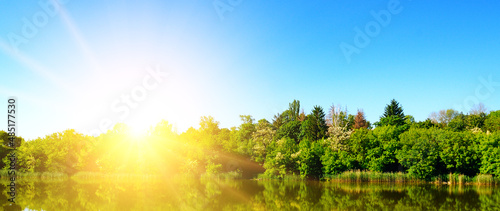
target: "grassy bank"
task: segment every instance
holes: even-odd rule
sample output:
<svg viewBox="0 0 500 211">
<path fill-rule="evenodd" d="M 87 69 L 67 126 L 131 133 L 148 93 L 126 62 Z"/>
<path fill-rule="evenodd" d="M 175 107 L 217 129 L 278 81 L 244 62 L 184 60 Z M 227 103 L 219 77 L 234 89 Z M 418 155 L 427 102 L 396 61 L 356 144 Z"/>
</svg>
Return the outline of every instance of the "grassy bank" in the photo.
<svg viewBox="0 0 500 211">
<path fill-rule="evenodd" d="M 340 182 L 385 182 L 406 183 L 421 183 L 424 182 L 411 175 L 400 172 L 395 173 L 391 172 L 387 173 L 378 172 L 362 171 L 359 170 L 355 171 L 347 171 L 337 175 L 329 175 L 324 177 L 325 181 Z"/>
<path fill-rule="evenodd" d="M 399 172 L 376 172 L 356 170 L 351 170 L 335 175 L 326 175 L 321 180 L 329 182 L 346 183 L 356 183 L 360 182 L 375 183 L 401 183 L 422 184 L 429 183 L 439 185 L 482 185 L 480 186 L 489 185 L 500 185 L 500 178 L 497 178 L 491 175 L 482 174 L 472 177 L 460 174 L 454 174 L 442 175 L 434 177 L 429 181 L 420 179 L 410 174 Z M 255 179 L 260 180 L 303 180 L 303 178 L 298 175 L 293 174 L 281 175 L 269 175 L 261 174 Z"/>
<path fill-rule="evenodd" d="M 355 170 L 355 171 L 350 170 L 336 175 L 326 175 L 321 180 L 329 182 L 348 183 L 368 182 L 369 183 L 407 183 L 420 184 L 429 183 L 439 185 L 477 185 L 481 186 L 500 185 L 500 178 L 487 174 L 480 174 L 473 177 L 460 174 L 453 174 L 441 175 L 434 177 L 429 181 L 422 180 L 410 174 L 399 172 L 376 172 Z M 17 181 L 62 181 L 70 179 L 81 182 L 106 181 L 144 181 L 165 180 L 166 176 L 146 174 L 101 173 L 95 172 L 79 172 L 71 176 L 63 173 L 55 172 L 16 172 Z M 200 179 L 223 179 L 227 180 L 234 179 L 241 179 L 242 175 L 242 171 L 233 171 L 229 172 L 213 172 L 202 174 Z M 305 180 L 301 176 L 296 174 L 278 175 L 272 175 L 260 174 L 254 179 L 261 180 Z M 6 170 L 0 170 L 0 180 L 9 181 L 11 177 Z M 184 177 L 193 175 L 181 175 Z"/>
<path fill-rule="evenodd" d="M 482 175 L 478 175 L 472 178 L 472 183 L 479 185 L 500 185 L 500 178 L 496 177 L 493 177 L 492 175 L 480 174 Z"/>
<path fill-rule="evenodd" d="M 340 182 L 367 182 L 376 183 L 381 182 L 404 183 L 431 183 L 440 185 L 444 184 L 449 185 L 500 185 L 500 179 L 488 174 L 480 174 L 476 176 L 472 177 L 460 174 L 456 174 L 440 175 L 432 178 L 431 181 L 426 181 L 415 177 L 409 174 L 400 172 L 395 173 L 389 172 L 384 172 L 386 173 L 378 172 L 362 171 L 356 170 L 358 171 L 347 171 L 337 175 L 332 175 L 324 177 L 325 181 Z"/>
</svg>

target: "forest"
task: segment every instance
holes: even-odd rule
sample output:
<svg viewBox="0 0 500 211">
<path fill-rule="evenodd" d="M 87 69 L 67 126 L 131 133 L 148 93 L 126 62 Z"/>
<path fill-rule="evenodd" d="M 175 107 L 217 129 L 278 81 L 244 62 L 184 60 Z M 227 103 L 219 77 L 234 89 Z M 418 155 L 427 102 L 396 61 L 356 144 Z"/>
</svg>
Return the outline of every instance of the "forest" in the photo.
<svg viewBox="0 0 500 211">
<path fill-rule="evenodd" d="M 220 128 L 219 122 L 209 115 L 201 117 L 198 130 L 192 127 L 179 134 L 168 121 L 163 121 L 152 127 L 144 137 L 133 136 L 126 124 L 117 124 L 110 130 L 96 137 L 85 135 L 71 129 L 27 141 L 20 137 L 16 138 L 16 147 L 12 149 L 5 146 L 9 134 L 0 130 L 0 137 L 4 144 L 0 149 L 0 155 L 3 159 L 0 167 L 6 171 L 10 162 L 7 156 L 13 150 L 17 151 L 17 171 L 21 173 L 54 172 L 72 175 L 83 172 L 110 174 L 146 174 L 166 176 L 185 174 L 196 176 L 226 174 L 245 174 L 250 165 L 263 169 L 259 178 L 270 178 L 283 179 L 290 175 L 303 179 L 326 179 L 334 177 L 345 172 L 357 170 L 371 172 L 401 172 L 423 181 L 430 181 L 442 175 L 463 175 L 467 176 L 490 175 L 495 178 L 500 176 L 500 110 L 488 112 L 480 106 L 466 114 L 450 109 L 443 110 L 430 114 L 428 120 L 416 122 L 411 115 L 405 115 L 402 105 L 394 99 L 387 105 L 378 122 L 368 122 L 363 111 L 359 110 L 354 114 L 348 113 L 347 109 L 340 106 L 333 106 L 326 112 L 321 106 L 316 106 L 308 113 L 302 111 L 298 100 L 294 100 L 285 111 L 275 115 L 271 122 L 263 118 L 257 121 L 249 115 L 240 115 L 241 123 L 238 127 Z"/>
</svg>

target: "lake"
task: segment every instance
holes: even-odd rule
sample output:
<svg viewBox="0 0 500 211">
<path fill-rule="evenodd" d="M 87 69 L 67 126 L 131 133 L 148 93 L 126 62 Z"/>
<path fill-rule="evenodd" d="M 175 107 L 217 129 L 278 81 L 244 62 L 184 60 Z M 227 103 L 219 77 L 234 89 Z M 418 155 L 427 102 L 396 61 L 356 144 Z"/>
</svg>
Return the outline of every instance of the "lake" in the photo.
<svg viewBox="0 0 500 211">
<path fill-rule="evenodd" d="M 48 182 L 18 182 L 16 204 L 11 206 L 7 199 L 6 180 L 0 188 L 3 193 L 0 197 L 4 210 L 500 210 L 500 188 L 492 186 L 451 186 L 395 184 L 386 183 L 382 184 L 355 183 L 343 184 L 329 182 L 307 181 L 272 181 L 238 180 L 174 179 L 160 182 L 138 181 L 117 182 L 113 181 L 77 181 L 72 180 Z"/>
</svg>

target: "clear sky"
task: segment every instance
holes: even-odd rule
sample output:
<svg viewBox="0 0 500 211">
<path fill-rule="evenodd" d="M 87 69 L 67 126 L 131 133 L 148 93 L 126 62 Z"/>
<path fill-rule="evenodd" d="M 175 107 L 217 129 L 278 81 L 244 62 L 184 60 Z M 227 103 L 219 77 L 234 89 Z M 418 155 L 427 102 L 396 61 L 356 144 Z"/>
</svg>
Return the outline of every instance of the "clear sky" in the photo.
<svg viewBox="0 0 500 211">
<path fill-rule="evenodd" d="M 239 115 L 252 115 L 256 120 L 265 118 L 271 121 L 275 114 L 286 109 L 295 98 L 300 101 L 307 114 L 315 104 L 327 110 L 332 104 L 344 105 L 353 114 L 359 109 L 363 109 L 369 121 L 377 122 L 385 106 L 394 98 L 401 103 L 406 114 L 413 115 L 417 121 L 425 120 L 431 112 L 451 108 L 466 112 L 473 103 L 483 102 L 489 110 L 500 110 L 500 1 L 484 1 L 384 0 L 380 1 L 324 0 L 312 1 L 212 0 L 202 1 L 186 0 L 130 1 L 64 0 L 56 10 L 52 0 L 27 1 L 1 0 L 0 5 L 0 106 L 4 109 L 0 129 L 7 130 L 7 97 L 14 96 L 18 97 L 19 135 L 31 139 L 72 128 L 89 134 L 117 122 L 124 122 L 135 128 L 145 128 L 164 119 L 174 124 L 180 133 L 191 126 L 198 127 L 200 116 L 211 115 L 225 127 L 239 126 Z"/>
</svg>

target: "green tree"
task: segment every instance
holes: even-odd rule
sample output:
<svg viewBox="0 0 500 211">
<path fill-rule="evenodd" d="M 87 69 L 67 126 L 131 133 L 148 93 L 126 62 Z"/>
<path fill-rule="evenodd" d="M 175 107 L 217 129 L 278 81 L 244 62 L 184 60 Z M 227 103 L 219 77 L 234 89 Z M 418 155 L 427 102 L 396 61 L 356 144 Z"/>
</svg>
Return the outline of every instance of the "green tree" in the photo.
<svg viewBox="0 0 500 211">
<path fill-rule="evenodd" d="M 300 112 L 300 101 L 296 100 L 293 101 L 293 102 L 289 104 L 289 108 L 287 114 L 289 115 L 288 119 L 291 121 L 295 121 L 299 120 Z"/>
<path fill-rule="evenodd" d="M 251 155 L 253 152 L 253 145 L 254 145 L 251 139 L 253 134 L 256 130 L 256 127 L 254 123 L 254 119 L 249 115 L 240 115 L 240 116 L 242 123 L 238 128 L 237 136 L 238 142 L 238 147 L 237 151 L 241 154 L 247 155 Z"/>
<path fill-rule="evenodd" d="M 389 172 L 393 172 L 400 171 L 400 165 L 399 161 L 396 157 L 396 153 L 401 149 L 401 143 L 399 137 L 402 131 L 398 127 L 394 126 L 385 126 L 381 127 L 377 127 L 372 131 L 373 137 L 376 141 L 371 141 L 379 144 L 380 150 L 373 150 L 374 153 L 369 153 L 372 157 L 370 165 L 370 170 L 377 171 Z"/>
<path fill-rule="evenodd" d="M 300 131 L 299 140 L 307 139 L 308 140 L 316 140 L 316 136 L 317 128 L 314 126 L 316 126 L 313 122 L 311 115 L 308 115 L 302 123 L 301 122 Z"/>
<path fill-rule="evenodd" d="M 438 140 L 440 152 L 440 157 L 446 167 L 450 172 L 464 174 L 469 176 L 473 176 L 479 173 L 479 169 L 481 160 L 481 155 L 478 151 L 479 144 L 476 138 L 472 132 L 468 131 L 460 132 L 444 131 L 440 131 L 437 138 Z"/>
<path fill-rule="evenodd" d="M 165 139 L 174 139 L 177 137 L 177 133 L 175 132 L 172 124 L 165 120 L 161 120 L 150 132 L 152 136 L 153 135 L 164 138 Z"/>
<path fill-rule="evenodd" d="M 323 175 L 326 177 L 336 175 L 348 170 L 355 169 L 356 164 L 356 160 L 353 155 L 347 151 L 343 150 L 338 150 L 327 147 L 328 148 L 324 148 L 324 153 L 321 157 L 321 161 L 323 166 Z"/>
<path fill-rule="evenodd" d="M 260 120 L 259 120 L 256 127 L 256 131 L 253 133 L 252 137 L 253 141 L 254 139 L 255 145 L 253 148 L 254 159 L 258 162 L 263 162 L 266 156 L 267 148 L 271 143 L 276 132 L 273 128 L 271 124 L 266 119 L 262 119 Z"/>
<path fill-rule="evenodd" d="M 440 132 L 436 129 L 411 129 L 400 135 L 400 139 L 402 146 L 401 150 L 397 151 L 396 157 L 402 165 L 404 167 L 408 169 L 408 173 L 415 176 L 420 179 L 430 180 L 434 176 L 444 173 L 444 165 L 439 157 L 440 151 L 437 135 Z"/>
<path fill-rule="evenodd" d="M 239 133 L 239 140 L 242 141 L 249 140 L 252 138 L 252 134 L 256 131 L 256 127 L 254 123 L 254 119 L 249 115 L 240 115 L 240 118 L 242 122 L 238 129 Z"/>
<path fill-rule="evenodd" d="M 301 128 L 301 133 L 299 138 L 302 139 L 306 138 L 307 139 L 314 141 L 319 140 L 325 137 L 327 132 L 328 126 L 326 125 L 325 114 L 322 108 L 318 106 L 315 106 L 312 111 L 311 114 L 306 117 L 304 121 L 302 121 Z"/>
<path fill-rule="evenodd" d="M 435 123 L 429 118 L 428 118 L 424 121 L 416 122 L 416 123 L 411 126 L 411 127 L 416 128 L 429 129 L 435 127 L 439 127 L 439 125 Z"/>
<path fill-rule="evenodd" d="M 321 157 L 325 151 L 319 142 L 312 142 L 308 140 L 304 140 L 299 144 L 298 161 L 298 167 L 300 174 L 302 178 L 309 177 L 318 179 L 322 177 L 323 171 L 323 166 L 321 161 Z"/>
<path fill-rule="evenodd" d="M 381 116 L 380 121 L 376 123 L 376 126 L 381 126 L 390 125 L 401 126 L 405 124 L 405 115 L 402 107 L 394 98 L 385 108 L 384 114 Z"/>
<path fill-rule="evenodd" d="M 379 143 L 371 137 L 372 133 L 371 131 L 363 128 L 364 129 L 359 129 L 354 131 L 350 136 L 348 144 L 349 147 L 348 150 L 353 156 L 355 158 L 356 162 L 355 168 L 362 170 L 369 169 L 370 162 L 372 158 L 377 157 L 374 151 L 381 151 L 379 147 Z"/>
<path fill-rule="evenodd" d="M 219 126 L 219 122 L 214 120 L 214 118 L 210 116 L 202 116 L 200 120 L 200 132 L 201 132 L 207 135 L 217 135 L 220 130 Z"/>
<path fill-rule="evenodd" d="M 312 109 L 311 120 L 312 120 L 314 125 L 315 125 L 315 138 L 316 140 L 321 139 L 325 137 L 328 129 L 328 127 L 326 123 L 326 116 L 322 107 L 318 106 L 314 106 L 313 111 Z"/>
<path fill-rule="evenodd" d="M 480 172 L 483 174 L 492 174 L 496 176 L 500 176 L 500 132 L 496 132 L 489 135 L 482 133 L 476 135 L 479 140 L 480 144 L 479 150 L 482 154 Z"/>
<path fill-rule="evenodd" d="M 295 100 L 291 103 L 289 103 L 289 108 L 281 113 L 276 114 L 273 119 L 273 125 L 277 131 L 280 127 L 291 121 L 298 121 L 301 119 L 300 108 L 300 101 L 296 100 Z"/>
<path fill-rule="evenodd" d="M 233 131 L 229 129 L 225 128 L 222 128 L 219 133 L 217 137 L 218 141 L 216 142 L 221 143 L 223 149 L 227 152 L 233 152 L 237 151 L 238 143 L 236 140 L 236 136 L 234 133 L 238 132 L 237 131 Z"/>
<path fill-rule="evenodd" d="M 452 131 L 458 132 L 461 131 L 465 130 L 467 126 L 466 121 L 466 116 L 462 113 L 458 115 L 449 122 L 446 128 Z"/>
<path fill-rule="evenodd" d="M 275 115 L 274 115 L 272 124 L 275 129 L 278 129 L 279 128 L 287 122 L 287 119 L 286 121 L 285 116 L 288 116 L 283 114 L 285 113 L 279 113 Z"/>
<path fill-rule="evenodd" d="M 0 158 L 3 158 L 9 155 L 12 150 L 11 147 L 9 147 L 10 137 L 7 132 L 3 131 L 0 131 L 0 143 L 1 141 L 0 150 Z M 24 141 L 25 140 L 20 137 L 16 137 L 15 139 L 16 144 L 14 145 L 18 146 L 21 146 Z M 0 169 L 2 169 L 6 166 L 3 162 L 1 163 L 0 164 Z"/>
<path fill-rule="evenodd" d="M 275 142 L 273 142 L 269 145 L 265 161 L 263 166 L 266 169 L 265 174 L 272 177 L 277 177 L 282 178 L 287 174 L 291 173 L 295 173 L 297 168 L 297 160 L 299 155 L 298 150 L 298 146 L 295 140 L 285 137 Z"/>
<path fill-rule="evenodd" d="M 93 142 L 88 140 L 91 139 L 77 132 L 72 129 L 57 133 L 55 133 L 47 136 L 43 139 L 38 140 L 27 146 L 31 147 L 34 145 L 41 145 L 43 152 L 34 149 L 30 150 L 33 154 L 31 155 L 42 156 L 36 158 L 39 159 L 42 157 L 47 159 L 42 161 L 39 163 L 36 168 L 54 172 L 60 172 L 69 174 L 73 174 L 85 166 L 91 164 L 92 160 L 88 160 L 87 153 L 91 151 L 94 146 Z"/>
<path fill-rule="evenodd" d="M 466 120 L 467 129 L 471 130 L 472 129 L 477 128 L 481 129 L 484 128 L 484 124 L 486 119 L 486 114 L 484 113 L 479 113 L 475 114 L 471 114 L 467 115 Z"/>
<path fill-rule="evenodd" d="M 301 123 L 300 121 L 290 121 L 278 129 L 276 133 L 275 140 L 279 140 L 285 137 L 286 137 L 290 138 L 294 140 L 298 143 L 301 140 L 299 139 L 301 130 L 300 131 Z"/>
<path fill-rule="evenodd" d="M 219 139 L 217 138 L 219 133 L 221 129 L 219 127 L 219 122 L 214 120 L 214 118 L 210 116 L 204 116 L 200 118 L 200 123 L 199 134 L 198 139 L 201 145 L 206 149 L 213 149 L 218 150 L 222 149 L 222 143 L 218 143 Z"/>
<path fill-rule="evenodd" d="M 16 154 L 17 159 L 16 164 L 16 170 L 20 172 L 32 172 L 35 170 L 37 159 L 35 156 L 34 151 L 39 151 L 39 147 L 29 142 L 25 142 L 22 137 L 15 137 L 14 141 L 15 149 L 4 145 L 9 145 L 10 139 L 9 141 L 10 136 L 5 131 L 0 131 L 0 139 L 4 142 L 0 147 L 0 153 L 2 161 L 0 164 L 3 169 L 9 169 L 11 166 L 11 161 L 8 156 L 12 153 Z"/>
<path fill-rule="evenodd" d="M 493 111 L 489 113 L 485 120 L 484 125 L 485 130 L 492 132 L 500 131 L 500 110 L 496 110 L 498 111 Z"/>
</svg>

